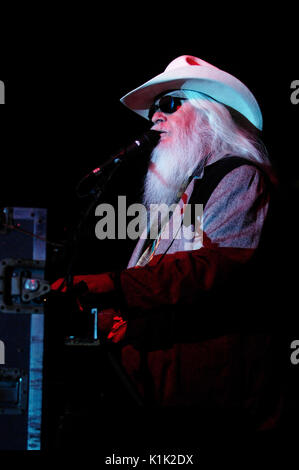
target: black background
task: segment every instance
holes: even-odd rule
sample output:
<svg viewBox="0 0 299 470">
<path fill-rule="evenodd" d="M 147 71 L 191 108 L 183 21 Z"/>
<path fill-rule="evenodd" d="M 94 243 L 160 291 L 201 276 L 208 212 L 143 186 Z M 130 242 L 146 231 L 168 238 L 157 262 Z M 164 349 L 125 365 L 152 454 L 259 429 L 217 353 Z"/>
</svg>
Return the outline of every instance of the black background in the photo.
<svg viewBox="0 0 299 470">
<path fill-rule="evenodd" d="M 296 197 L 298 185 L 298 159 L 296 155 L 298 106 L 291 104 L 291 83 L 298 76 L 294 40 L 291 29 L 281 34 L 281 24 L 265 24 L 257 17 L 251 25 L 236 23 L 217 26 L 217 22 L 191 23 L 189 27 L 174 23 L 174 18 L 151 24 L 150 20 L 144 25 L 135 18 L 113 21 L 113 17 L 101 17 L 100 25 L 94 17 L 87 29 L 83 14 L 80 25 L 70 18 L 49 25 L 42 22 L 34 29 L 12 30 L 3 41 L 5 45 L 0 66 L 1 78 L 5 83 L 6 105 L 1 114 L 1 159 L 2 171 L 1 194 L 2 205 L 45 207 L 49 210 L 49 238 L 64 238 L 69 227 L 74 225 L 88 201 L 77 201 L 74 188 L 81 177 L 97 166 L 112 154 L 149 128 L 149 123 L 126 108 L 118 101 L 121 96 L 159 73 L 176 57 L 183 54 L 195 55 L 236 76 L 250 88 L 260 104 L 264 119 L 263 138 L 282 184 Z M 132 201 L 139 197 L 145 158 L 141 158 L 122 170 L 110 186 L 105 201 L 117 194 L 125 194 Z M 123 242 L 114 242 L 112 251 L 122 257 L 117 262 L 127 263 Z M 97 242 L 97 251 L 107 253 L 106 242 Z M 107 269 L 105 256 L 93 269 Z M 93 231 L 95 224 L 94 218 L 90 223 L 91 236 L 96 243 Z M 276 234 L 281 238 L 285 226 Z M 109 264 L 113 257 L 108 253 Z M 81 270 L 92 269 L 82 266 Z M 105 22 L 109 25 L 103 30 Z"/>
<path fill-rule="evenodd" d="M 130 11 L 109 13 L 103 9 L 99 11 L 88 7 L 60 7 L 53 5 L 40 12 L 36 6 L 11 16 L 10 26 L 2 30 L 1 43 L 0 78 L 5 84 L 6 106 L 1 108 L 0 152 L 1 158 L 1 206 L 44 207 L 48 209 L 48 236 L 51 241 L 61 241 L 69 237 L 87 203 L 76 198 L 75 187 L 81 177 L 149 128 L 149 123 L 125 108 L 118 100 L 121 96 L 164 70 L 170 61 L 182 54 L 195 55 L 236 76 L 250 88 L 259 102 L 264 118 L 263 138 L 291 207 L 277 222 L 277 252 L 290 257 L 289 272 L 276 275 L 294 277 L 293 269 L 297 255 L 298 236 L 296 224 L 299 188 L 297 143 L 299 106 L 291 103 L 291 82 L 299 78 L 294 25 L 296 12 L 279 12 L 274 21 L 273 10 L 263 19 L 260 12 L 240 5 L 233 15 L 225 15 L 217 9 L 207 14 L 190 6 L 166 13 L 162 18 L 161 10 L 148 6 Z M 94 235 L 95 219 L 92 215 L 85 230 L 80 248 L 80 256 L 75 266 L 78 272 L 96 272 L 124 267 L 130 255 L 131 241 L 98 241 Z M 103 200 L 115 203 L 117 194 L 127 195 L 129 203 L 139 199 L 146 160 L 145 154 L 123 169 L 114 179 Z M 66 263 L 63 253 L 56 253 L 49 245 L 48 262 L 48 275 L 51 280 L 64 274 Z M 298 339 L 298 329 L 296 295 L 292 292 L 294 312 L 288 311 L 290 320 L 289 328 L 294 339 Z M 296 383 L 296 367 L 292 366 L 292 380 Z M 281 309 L 272 315 L 284 315 Z"/>
</svg>

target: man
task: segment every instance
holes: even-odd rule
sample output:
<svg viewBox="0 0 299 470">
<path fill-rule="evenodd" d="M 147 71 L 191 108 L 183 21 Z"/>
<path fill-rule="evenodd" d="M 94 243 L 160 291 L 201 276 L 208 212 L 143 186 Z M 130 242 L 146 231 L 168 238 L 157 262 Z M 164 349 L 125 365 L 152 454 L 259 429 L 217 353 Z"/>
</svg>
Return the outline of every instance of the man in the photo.
<svg viewBox="0 0 299 470">
<path fill-rule="evenodd" d="M 279 395 L 269 398 L 269 386 L 273 377 L 272 364 L 272 337 L 261 330 L 257 333 L 256 319 L 263 315 L 263 308 L 255 293 L 260 280 L 257 271 L 261 266 L 257 254 L 269 208 L 271 186 L 274 179 L 267 153 L 258 136 L 262 128 L 262 113 L 252 93 L 236 78 L 194 56 L 181 56 L 170 63 L 164 72 L 126 95 L 120 101 L 132 110 L 152 122 L 152 129 L 160 133 L 160 141 L 153 151 L 144 186 L 143 204 L 150 210 L 153 204 L 174 205 L 171 218 L 164 220 L 154 215 L 149 224 L 156 227 L 156 236 L 152 239 L 149 225 L 147 239 L 140 237 L 126 270 L 119 273 L 107 273 L 74 277 L 74 284 L 84 281 L 90 294 L 99 294 L 99 303 L 115 309 L 107 340 L 120 344 L 122 364 L 144 403 L 150 406 L 193 406 L 202 410 L 234 411 L 240 410 L 246 422 L 255 429 L 266 429 L 274 426 L 280 411 Z M 193 211 L 188 219 L 186 210 L 188 206 L 203 205 L 203 216 Z M 54 290 L 61 287 L 61 279 L 52 285 Z M 244 325 L 249 326 L 249 330 L 244 331 Z"/>
</svg>

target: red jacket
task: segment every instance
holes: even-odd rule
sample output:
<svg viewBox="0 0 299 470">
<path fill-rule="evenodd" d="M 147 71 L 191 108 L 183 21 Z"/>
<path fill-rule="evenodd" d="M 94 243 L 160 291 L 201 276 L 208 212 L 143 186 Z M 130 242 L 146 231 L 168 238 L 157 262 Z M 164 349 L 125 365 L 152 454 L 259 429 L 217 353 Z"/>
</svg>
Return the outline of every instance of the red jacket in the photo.
<svg viewBox="0 0 299 470">
<path fill-rule="evenodd" d="M 205 168 L 203 178 L 195 177 L 188 186 L 165 230 L 170 229 L 170 237 L 160 237 L 151 256 L 145 256 L 143 252 L 144 240 L 140 239 L 133 253 L 127 269 L 121 272 L 119 281 L 124 300 L 123 320 L 116 321 L 114 331 L 120 325 L 126 325 L 126 333 L 122 345 L 122 362 L 128 374 L 146 403 L 158 405 L 195 405 L 202 408 L 225 409 L 236 408 L 247 414 L 249 420 L 253 419 L 258 428 L 272 427 L 277 420 L 281 404 L 279 390 L 274 389 L 271 380 L 275 378 L 273 358 L 273 337 L 263 329 L 257 333 L 256 327 L 244 330 L 249 316 L 263 317 L 263 308 L 250 293 L 250 276 L 256 276 L 254 261 L 268 209 L 270 196 L 264 174 L 255 166 L 243 160 L 234 159 L 218 162 Z M 204 205 L 201 229 L 194 231 L 194 238 L 174 237 L 178 227 L 182 226 L 185 204 L 189 201 Z M 210 192 L 204 191 L 209 186 Z"/>
</svg>

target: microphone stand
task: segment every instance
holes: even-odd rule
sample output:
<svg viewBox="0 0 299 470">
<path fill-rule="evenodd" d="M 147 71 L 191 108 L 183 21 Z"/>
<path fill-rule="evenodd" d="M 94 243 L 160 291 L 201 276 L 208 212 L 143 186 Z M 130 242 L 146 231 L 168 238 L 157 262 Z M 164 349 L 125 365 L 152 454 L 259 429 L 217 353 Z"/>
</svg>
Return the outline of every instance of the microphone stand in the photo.
<svg viewBox="0 0 299 470">
<path fill-rule="evenodd" d="M 80 238 L 83 226 L 94 207 L 101 197 L 110 181 L 122 162 L 127 161 L 122 157 L 126 154 L 126 150 L 102 163 L 102 167 L 95 170 L 90 174 L 83 178 L 78 184 L 76 188 L 77 195 L 80 197 L 92 196 L 92 200 L 83 214 L 73 232 L 70 243 L 70 252 L 71 254 L 62 286 L 66 284 L 68 292 L 73 293 L 72 301 L 74 308 L 76 303 L 74 297 L 80 293 L 80 284 L 74 288 L 73 278 L 74 279 L 73 267 L 78 255 Z M 118 363 L 111 351 L 104 348 L 106 352 L 106 356 L 119 379 L 137 406 L 144 406 L 143 400 L 131 382 L 126 373 Z M 130 152 L 142 144 L 152 148 L 156 145 L 159 139 L 159 133 L 154 131 L 149 131 L 141 137 L 140 141 L 136 140 L 134 144 L 127 148 Z M 100 343 L 97 338 L 97 334 L 94 333 L 94 340 L 79 341 L 81 340 L 76 341 L 74 335 L 68 336 L 64 345 L 100 346 Z M 79 191 L 83 184 L 86 183 L 92 173 L 96 179 L 96 183 L 92 186 L 90 190 L 83 194 Z M 93 309 L 94 329 L 97 327 L 97 309 Z M 70 316 L 70 323 L 74 329 L 74 311 Z M 78 305 L 76 307 L 78 313 Z"/>
<path fill-rule="evenodd" d="M 85 197 L 91 194 L 92 199 L 86 210 L 85 210 L 73 232 L 70 242 L 70 251 L 71 255 L 66 272 L 63 285 L 66 285 L 67 289 L 71 297 L 78 295 L 83 288 L 79 285 L 74 288 L 73 281 L 74 277 L 73 268 L 78 256 L 80 240 L 82 229 L 91 212 L 105 191 L 108 184 L 119 167 L 121 160 L 118 160 L 106 175 L 104 178 L 104 172 L 98 172 L 97 177 L 99 180 L 102 176 L 103 181 L 100 185 L 100 181 L 96 183 Z M 73 344 L 75 337 L 73 334 L 67 337 L 67 344 Z M 72 306 L 78 310 L 78 306 L 73 297 Z M 70 323 L 74 324 L 74 313 L 70 315 Z M 78 190 L 80 183 L 79 183 L 76 189 Z"/>
<path fill-rule="evenodd" d="M 107 159 L 101 166 L 84 177 L 80 180 L 76 188 L 77 195 L 81 198 L 89 196 L 92 196 L 92 200 L 73 232 L 70 243 L 70 251 L 71 255 L 62 286 L 66 285 L 68 292 L 74 295 L 82 293 L 83 287 L 80 283 L 74 289 L 73 280 L 74 277 L 73 268 L 78 255 L 79 245 L 82 228 L 91 212 L 101 197 L 110 181 L 122 163 L 128 161 L 125 157 L 135 153 L 142 147 L 152 149 L 158 142 L 160 138 L 160 132 L 149 130 L 132 144 L 115 155 Z M 75 336 L 71 335 L 68 339 L 73 340 Z M 79 310 L 77 304 L 75 309 Z M 70 322 L 74 323 L 72 318 Z M 73 300 L 73 305 L 76 303 Z M 95 320 L 96 315 L 93 316 Z"/>
</svg>

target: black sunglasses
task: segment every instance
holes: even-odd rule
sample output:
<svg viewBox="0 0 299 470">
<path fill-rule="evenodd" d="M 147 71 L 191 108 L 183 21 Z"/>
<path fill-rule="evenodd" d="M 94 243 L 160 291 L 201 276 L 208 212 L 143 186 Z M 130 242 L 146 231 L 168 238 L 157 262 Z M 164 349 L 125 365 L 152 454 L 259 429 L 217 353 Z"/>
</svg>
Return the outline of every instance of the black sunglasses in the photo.
<svg viewBox="0 0 299 470">
<path fill-rule="evenodd" d="M 160 110 L 164 113 L 171 114 L 175 113 L 181 106 L 182 105 L 182 101 L 187 99 L 188 98 L 176 97 L 169 95 L 165 95 L 167 96 L 163 96 L 157 101 L 159 102 L 155 103 L 150 107 L 148 115 L 149 120 L 151 120 L 156 111 Z"/>
</svg>

